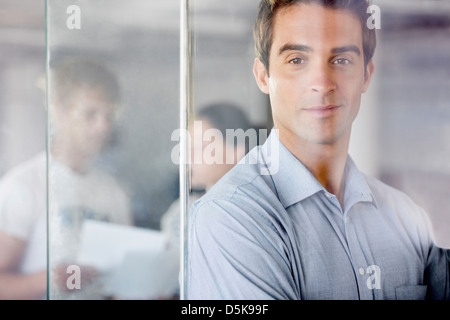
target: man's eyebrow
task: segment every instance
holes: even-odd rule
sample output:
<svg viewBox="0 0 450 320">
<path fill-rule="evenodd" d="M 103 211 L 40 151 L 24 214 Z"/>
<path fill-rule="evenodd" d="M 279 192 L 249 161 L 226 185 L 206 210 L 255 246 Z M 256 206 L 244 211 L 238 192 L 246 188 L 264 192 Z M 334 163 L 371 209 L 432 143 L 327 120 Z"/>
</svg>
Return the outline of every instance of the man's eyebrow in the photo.
<svg viewBox="0 0 450 320">
<path fill-rule="evenodd" d="M 301 51 L 308 52 L 308 53 L 312 51 L 312 49 L 308 46 L 300 44 L 284 44 L 279 50 L 278 54 L 281 55 L 283 52 L 288 51 Z"/>
<path fill-rule="evenodd" d="M 278 54 L 280 55 L 286 51 L 301 51 L 309 53 L 313 51 L 312 48 L 306 45 L 298 44 L 284 44 L 279 50 Z M 361 52 L 359 48 L 355 45 L 349 45 L 345 46 L 334 48 L 331 51 L 332 54 L 338 54 L 348 52 L 353 52 L 360 56 Z"/>
<path fill-rule="evenodd" d="M 348 52 L 353 52 L 359 55 L 359 56 L 361 55 L 361 51 L 360 50 L 357 46 L 353 45 L 347 45 L 349 46 L 345 46 L 334 48 L 331 51 L 332 54 L 338 54 Z"/>
</svg>

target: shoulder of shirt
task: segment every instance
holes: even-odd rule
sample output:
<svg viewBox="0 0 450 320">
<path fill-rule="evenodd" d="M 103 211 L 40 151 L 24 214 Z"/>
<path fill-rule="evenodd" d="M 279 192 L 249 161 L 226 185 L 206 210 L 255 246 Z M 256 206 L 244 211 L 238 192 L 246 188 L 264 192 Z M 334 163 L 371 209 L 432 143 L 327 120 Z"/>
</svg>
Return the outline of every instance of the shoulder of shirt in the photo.
<svg viewBox="0 0 450 320">
<path fill-rule="evenodd" d="M 271 175 L 263 174 L 261 172 L 267 172 L 267 165 L 262 161 L 252 162 L 248 160 L 256 157 L 260 151 L 260 147 L 256 147 L 250 151 L 244 159 L 243 159 L 218 181 L 207 193 L 194 203 L 193 211 L 199 211 L 202 206 L 210 204 L 227 203 L 235 208 L 238 208 L 247 212 L 254 212 L 259 211 L 263 212 L 272 211 L 276 207 L 279 212 L 281 207 L 273 180 Z"/>
<path fill-rule="evenodd" d="M 265 175 L 261 174 L 262 170 L 261 169 L 267 166 L 261 161 L 253 161 L 250 159 L 255 159 L 260 151 L 260 147 L 255 147 L 237 164 L 214 185 L 203 198 L 208 199 L 218 198 L 225 199 L 231 199 L 237 190 L 244 188 L 253 184 L 269 184 L 273 183 L 270 175 Z"/>
<path fill-rule="evenodd" d="M 30 185 L 35 186 L 32 181 L 41 181 L 45 182 L 46 170 L 46 157 L 45 152 L 41 152 L 33 157 L 17 165 L 9 170 L 1 177 L 0 182 L 0 188 L 4 187 L 9 188 L 13 186 L 21 186 L 26 187 Z"/>
<path fill-rule="evenodd" d="M 435 237 L 435 234 L 431 218 L 424 208 L 413 200 L 408 194 L 377 179 L 372 177 L 366 176 L 367 181 L 379 206 L 379 210 L 382 214 L 386 214 L 385 211 L 395 215 L 397 219 L 401 220 L 403 226 L 415 226 L 416 230 L 422 230 L 433 244 L 437 244 Z"/>
<path fill-rule="evenodd" d="M 374 195 L 375 199 L 379 204 L 388 203 L 394 203 L 414 207 L 418 209 L 420 208 L 411 198 L 411 197 L 404 192 L 394 187 L 389 185 L 374 177 L 369 176 L 364 174 L 364 176 L 370 188 Z"/>
<path fill-rule="evenodd" d="M 387 214 L 384 212 L 389 212 L 396 215 L 400 219 L 409 223 L 414 223 L 422 228 L 425 228 L 427 233 L 433 236 L 432 225 L 429 215 L 422 206 L 416 203 L 408 194 L 377 179 L 376 178 L 365 175 L 368 184 L 372 192 L 379 209 L 382 214 Z"/>
</svg>

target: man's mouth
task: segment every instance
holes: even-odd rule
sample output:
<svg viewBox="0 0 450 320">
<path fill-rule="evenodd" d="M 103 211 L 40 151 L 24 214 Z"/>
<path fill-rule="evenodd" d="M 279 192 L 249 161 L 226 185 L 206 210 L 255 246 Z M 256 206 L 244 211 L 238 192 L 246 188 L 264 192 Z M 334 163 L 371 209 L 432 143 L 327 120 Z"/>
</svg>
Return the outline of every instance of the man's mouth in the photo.
<svg viewBox="0 0 450 320">
<path fill-rule="evenodd" d="M 319 117 L 325 117 L 333 115 L 336 112 L 343 106 L 341 105 L 333 105 L 329 104 L 331 105 L 319 105 L 310 107 L 306 107 L 302 109 L 309 113 Z"/>
</svg>

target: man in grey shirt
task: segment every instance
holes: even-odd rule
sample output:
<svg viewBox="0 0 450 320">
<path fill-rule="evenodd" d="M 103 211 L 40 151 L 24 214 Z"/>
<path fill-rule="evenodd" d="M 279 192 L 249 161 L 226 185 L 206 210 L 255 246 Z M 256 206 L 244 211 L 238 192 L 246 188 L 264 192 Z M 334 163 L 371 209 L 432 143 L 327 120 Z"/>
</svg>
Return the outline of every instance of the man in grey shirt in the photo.
<svg viewBox="0 0 450 320">
<path fill-rule="evenodd" d="M 282 0 L 263 0 L 260 5 L 254 31 L 257 55 L 254 65 L 254 74 L 259 88 L 270 97 L 275 128 L 263 146 L 255 148 L 202 198 L 194 204 L 190 214 L 187 289 L 187 299 L 450 299 L 449 269 L 445 251 L 433 243 L 430 223 L 426 214 L 403 193 L 361 173 L 348 155 L 351 127 L 360 107 L 361 96 L 368 88 L 374 68 L 372 59 L 376 44 L 375 31 L 366 27 L 368 3 L 364 0 Z"/>
</svg>

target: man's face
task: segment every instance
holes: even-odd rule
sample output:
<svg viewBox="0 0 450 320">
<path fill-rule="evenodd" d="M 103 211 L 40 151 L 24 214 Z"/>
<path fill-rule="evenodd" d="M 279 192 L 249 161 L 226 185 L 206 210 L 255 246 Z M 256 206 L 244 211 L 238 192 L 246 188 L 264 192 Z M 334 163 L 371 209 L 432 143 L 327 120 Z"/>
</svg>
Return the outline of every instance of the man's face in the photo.
<svg viewBox="0 0 450 320">
<path fill-rule="evenodd" d="M 226 155 L 231 153 L 235 156 L 237 151 L 232 147 L 225 144 L 225 137 L 221 140 L 218 141 L 214 139 L 209 142 L 206 133 L 209 130 L 216 130 L 210 122 L 206 119 L 197 119 L 197 125 L 201 120 L 201 131 L 200 128 L 195 129 L 195 123 L 191 128 L 192 145 L 191 160 L 191 170 L 192 174 L 191 179 L 191 184 L 194 189 L 207 189 L 214 185 L 218 180 L 230 170 L 239 159 L 232 163 L 227 163 Z M 216 158 L 216 152 L 220 152 L 218 158 Z M 196 159 L 201 159 L 200 163 L 197 163 Z"/>
<path fill-rule="evenodd" d="M 297 4 L 280 10 L 276 13 L 273 25 L 273 40 L 270 52 L 269 74 L 259 60 L 255 61 L 255 75 L 260 89 L 270 95 L 274 124 L 279 131 L 281 142 L 298 143 L 298 139 L 315 144 L 334 144 L 342 138 L 349 137 L 352 123 L 358 112 L 362 93 L 366 91 L 373 71 L 373 63 L 370 63 L 365 74 L 361 24 L 357 18 L 349 11 L 328 9 L 315 4 Z"/>
<path fill-rule="evenodd" d="M 89 88 L 79 88 L 73 102 L 66 106 L 61 106 L 58 127 L 58 136 L 75 152 L 89 158 L 96 155 L 100 151 L 107 141 L 110 136 L 113 118 L 115 110 L 115 106 L 107 101 L 100 90 Z"/>
</svg>

